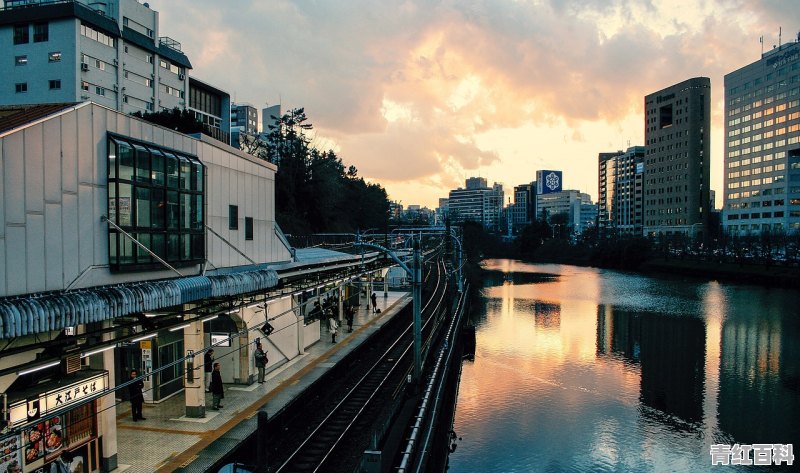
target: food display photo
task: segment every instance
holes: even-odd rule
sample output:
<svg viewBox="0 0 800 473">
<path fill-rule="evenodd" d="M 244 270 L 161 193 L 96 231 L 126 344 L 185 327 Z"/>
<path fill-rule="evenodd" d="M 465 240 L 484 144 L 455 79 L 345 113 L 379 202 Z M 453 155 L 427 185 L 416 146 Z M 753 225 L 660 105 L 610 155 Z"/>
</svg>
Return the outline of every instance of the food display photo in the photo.
<svg viewBox="0 0 800 473">
<path fill-rule="evenodd" d="M 21 452 L 20 448 L 21 444 L 19 435 L 8 437 L 0 440 L 0 472 L 10 471 L 9 467 L 15 464 L 20 467 Z"/>
<path fill-rule="evenodd" d="M 24 431 L 23 432 L 23 442 L 24 446 L 23 450 L 26 465 L 29 465 L 35 462 L 44 456 L 45 423 L 42 422 Z"/>
<path fill-rule="evenodd" d="M 45 429 L 44 446 L 48 457 L 62 449 L 64 442 L 63 419 L 59 416 L 45 421 Z"/>
</svg>

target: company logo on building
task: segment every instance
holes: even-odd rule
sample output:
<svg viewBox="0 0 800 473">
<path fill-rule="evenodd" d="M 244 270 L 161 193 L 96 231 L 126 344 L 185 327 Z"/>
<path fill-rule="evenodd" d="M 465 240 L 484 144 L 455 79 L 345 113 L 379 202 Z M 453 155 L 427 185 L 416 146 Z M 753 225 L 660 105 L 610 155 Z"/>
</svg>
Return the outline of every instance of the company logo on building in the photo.
<svg viewBox="0 0 800 473">
<path fill-rule="evenodd" d="M 539 171 L 538 178 L 538 194 L 546 194 L 558 192 L 562 190 L 562 171 Z"/>
</svg>

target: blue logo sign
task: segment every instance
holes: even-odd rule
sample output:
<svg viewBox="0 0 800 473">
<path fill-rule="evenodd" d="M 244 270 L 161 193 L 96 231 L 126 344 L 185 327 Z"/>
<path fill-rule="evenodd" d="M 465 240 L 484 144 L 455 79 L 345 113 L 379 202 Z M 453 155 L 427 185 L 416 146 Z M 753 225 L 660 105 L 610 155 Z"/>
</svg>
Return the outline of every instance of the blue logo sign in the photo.
<svg viewBox="0 0 800 473">
<path fill-rule="evenodd" d="M 540 171 L 540 178 L 538 184 L 539 189 L 539 194 L 548 194 L 562 191 L 562 171 Z"/>
</svg>

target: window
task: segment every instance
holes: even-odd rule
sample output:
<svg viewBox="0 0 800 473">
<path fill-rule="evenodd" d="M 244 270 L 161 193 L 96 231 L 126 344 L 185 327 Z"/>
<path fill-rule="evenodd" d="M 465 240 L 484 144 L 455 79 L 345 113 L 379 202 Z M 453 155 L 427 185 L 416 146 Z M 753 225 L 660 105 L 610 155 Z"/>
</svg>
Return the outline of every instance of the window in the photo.
<svg viewBox="0 0 800 473">
<path fill-rule="evenodd" d="M 105 90 L 103 87 L 97 86 L 95 88 L 95 93 L 98 95 L 105 96 Z"/>
<path fill-rule="evenodd" d="M 238 230 L 238 206 L 234 205 L 229 205 L 229 229 L 234 230 Z"/>
<path fill-rule="evenodd" d="M 33 42 L 45 42 L 49 40 L 49 26 L 47 22 L 43 22 L 39 23 L 34 23 L 33 28 Z"/>
<path fill-rule="evenodd" d="M 27 55 L 22 55 L 20 56 L 16 56 L 15 59 L 15 65 L 19 66 L 26 65 L 27 65 L 28 61 Z"/>
<path fill-rule="evenodd" d="M 17 45 L 18 44 L 24 44 L 29 42 L 29 29 L 27 23 L 22 25 L 14 25 L 14 35 L 13 44 Z"/>
<path fill-rule="evenodd" d="M 49 89 L 52 90 L 56 90 L 61 89 L 61 80 L 49 80 Z"/>
<path fill-rule="evenodd" d="M 15 86 L 15 92 L 18 93 L 22 93 L 27 92 L 28 88 L 27 87 L 27 83 L 16 83 Z"/>
<path fill-rule="evenodd" d="M 51 62 L 57 62 L 61 61 L 62 55 L 63 54 L 59 51 L 55 51 L 57 52 L 50 52 L 48 55 L 48 61 Z"/>
<path fill-rule="evenodd" d="M 203 260 L 205 256 L 203 185 L 182 185 L 195 179 L 194 167 L 200 168 L 199 175 L 203 176 L 203 165 L 194 157 L 149 144 L 120 137 L 113 136 L 108 139 L 108 189 L 109 197 L 108 212 L 109 218 L 157 255 L 173 264 L 194 264 Z M 161 266 L 152 256 L 115 230 L 109 229 L 109 262 L 114 271 L 157 268 Z"/>
<path fill-rule="evenodd" d="M 245 217 L 245 240 L 253 240 L 253 218 L 251 217 Z"/>
</svg>

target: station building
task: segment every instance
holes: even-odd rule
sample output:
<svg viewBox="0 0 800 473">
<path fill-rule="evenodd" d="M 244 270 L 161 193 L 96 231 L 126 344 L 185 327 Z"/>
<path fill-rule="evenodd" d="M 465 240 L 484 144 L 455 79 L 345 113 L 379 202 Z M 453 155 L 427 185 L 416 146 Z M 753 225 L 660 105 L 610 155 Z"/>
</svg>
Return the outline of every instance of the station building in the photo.
<svg viewBox="0 0 800 473">
<path fill-rule="evenodd" d="M 111 471 L 117 466 L 116 405 L 124 400 L 132 370 L 137 370 L 144 382 L 146 402 L 157 403 L 177 394 L 185 396 L 186 416 L 205 416 L 202 356 L 213 345 L 226 383 L 252 383 L 255 371 L 252 354 L 257 340 L 271 351 L 270 365 L 274 367 L 298 356 L 320 337 L 320 321 L 306 320 L 306 304 L 326 291 L 342 300 L 345 274 L 351 268 L 356 277 L 380 262 L 377 254 L 350 255 L 322 250 L 293 250 L 275 222 L 274 195 L 276 167 L 204 135 L 194 138 L 144 121 L 94 102 L 0 107 L 0 383 L 0 467 L 17 462 L 23 472 L 44 470 L 65 450 L 87 459 L 87 471 Z"/>
</svg>

